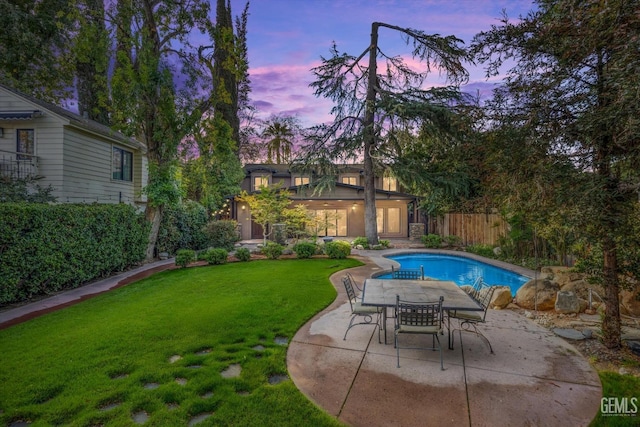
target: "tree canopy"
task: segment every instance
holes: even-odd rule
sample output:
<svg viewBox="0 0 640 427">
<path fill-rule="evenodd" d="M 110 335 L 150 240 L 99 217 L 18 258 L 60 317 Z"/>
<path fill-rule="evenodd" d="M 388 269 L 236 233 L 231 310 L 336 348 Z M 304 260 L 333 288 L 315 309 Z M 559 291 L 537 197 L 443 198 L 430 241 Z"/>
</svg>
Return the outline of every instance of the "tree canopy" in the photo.
<svg viewBox="0 0 640 427">
<path fill-rule="evenodd" d="M 493 162 L 496 166 L 494 181 L 504 203 L 542 224 L 551 221 L 552 214 L 562 212 L 565 224 L 572 224 L 578 238 L 602 254 L 599 275 L 604 286 L 606 309 L 603 331 L 606 345 L 611 348 L 620 347 L 620 318 L 618 298 L 621 272 L 638 266 L 625 254 L 632 250 L 627 232 L 638 219 L 634 210 L 638 202 L 640 151 L 638 136 L 640 132 L 640 100 L 637 95 L 640 79 L 637 66 L 640 62 L 640 16 L 637 2 L 628 0 L 592 1 L 538 0 L 536 9 L 514 24 L 505 16 L 500 24 L 476 36 L 472 48 L 477 59 L 487 65 L 487 75 L 496 75 L 507 62 L 511 63 L 504 85 L 497 89 L 492 100 L 486 106 L 487 122 L 490 126 Z"/>
<path fill-rule="evenodd" d="M 362 159 L 364 167 L 365 207 L 365 234 L 371 245 L 377 243 L 377 233 L 374 178 L 376 168 L 381 169 L 398 157 L 397 145 L 393 144 L 391 135 L 400 130 L 411 133 L 415 132 L 418 126 L 428 127 L 447 133 L 442 125 L 455 105 L 461 102 L 462 96 L 458 85 L 469 77 L 463 63 L 467 56 L 466 51 L 461 47 L 462 41 L 452 36 L 429 35 L 421 31 L 382 23 L 373 22 L 369 46 L 357 57 L 338 52 L 336 45 L 332 47 L 330 58 L 322 58 L 322 65 L 313 69 L 316 80 L 311 84 L 317 96 L 324 96 L 336 102 L 331 111 L 334 117 L 333 123 L 315 127 L 309 137 L 311 142 L 301 163 L 324 170 L 324 175 L 331 176 L 335 173 L 331 165 L 339 161 Z M 422 71 L 413 69 L 407 65 L 403 57 L 390 55 L 379 49 L 378 38 L 380 28 L 389 29 L 400 34 L 412 48 L 411 56 L 421 61 L 426 68 Z M 436 69 L 450 85 L 438 87 L 424 85 L 426 80 Z M 384 65 L 378 73 L 378 58 L 382 59 Z M 368 62 L 361 61 L 368 55 Z"/>
</svg>

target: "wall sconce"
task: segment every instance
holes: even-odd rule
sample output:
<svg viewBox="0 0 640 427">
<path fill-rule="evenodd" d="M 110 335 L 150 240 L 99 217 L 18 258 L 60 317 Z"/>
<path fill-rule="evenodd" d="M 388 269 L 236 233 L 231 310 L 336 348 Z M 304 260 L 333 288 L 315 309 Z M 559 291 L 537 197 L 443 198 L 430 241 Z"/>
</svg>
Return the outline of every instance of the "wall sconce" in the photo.
<svg viewBox="0 0 640 427">
<path fill-rule="evenodd" d="M 246 206 L 245 205 L 241 205 L 241 209 L 244 210 L 246 209 Z"/>
<path fill-rule="evenodd" d="M 352 210 L 356 211 L 354 210 L 356 210 L 357 203 L 353 203 L 352 206 Z"/>
</svg>

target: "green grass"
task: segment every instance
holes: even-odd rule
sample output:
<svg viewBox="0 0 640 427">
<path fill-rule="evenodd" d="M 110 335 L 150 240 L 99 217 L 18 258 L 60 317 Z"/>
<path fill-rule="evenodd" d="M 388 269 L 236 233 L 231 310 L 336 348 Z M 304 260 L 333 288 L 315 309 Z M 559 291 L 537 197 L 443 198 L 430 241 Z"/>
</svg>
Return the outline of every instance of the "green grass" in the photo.
<svg viewBox="0 0 640 427">
<path fill-rule="evenodd" d="M 361 264 L 353 259 L 310 259 L 298 260 L 257 261 L 168 271 L 67 308 L 0 331 L 0 425 L 20 420 L 31 422 L 33 426 L 58 425 L 83 426 L 118 426 L 135 425 L 133 415 L 143 410 L 149 418 L 145 425 L 160 426 L 186 425 L 195 415 L 210 414 L 200 425 L 225 425 L 332 426 L 340 424 L 316 406 L 298 391 L 290 379 L 271 385 L 269 379 L 275 375 L 286 375 L 286 346 L 279 343 L 280 338 L 290 341 L 297 330 L 316 313 L 333 301 L 337 293 L 327 278 L 334 272 Z M 233 364 L 241 365 L 241 376 L 225 379 L 220 373 Z M 172 363 L 172 356 L 182 357 Z"/>
<path fill-rule="evenodd" d="M 631 375 L 621 375 L 615 372 L 601 371 L 599 374 L 603 389 L 603 398 L 616 398 L 621 404 L 624 398 L 627 400 L 627 409 L 637 411 L 633 416 L 622 416 L 617 414 L 611 415 L 603 415 L 601 410 L 589 426 L 594 427 L 607 427 L 640 426 L 640 379 Z M 635 398 L 635 407 L 630 403 L 631 398 Z"/>
</svg>

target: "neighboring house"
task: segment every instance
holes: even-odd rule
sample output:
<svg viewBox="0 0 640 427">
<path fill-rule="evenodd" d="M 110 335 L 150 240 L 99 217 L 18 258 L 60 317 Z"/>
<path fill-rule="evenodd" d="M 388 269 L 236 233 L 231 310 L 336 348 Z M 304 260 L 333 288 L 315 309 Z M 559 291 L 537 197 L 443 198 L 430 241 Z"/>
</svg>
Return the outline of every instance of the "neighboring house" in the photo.
<svg viewBox="0 0 640 427">
<path fill-rule="evenodd" d="M 49 185 L 53 188 L 52 195 L 61 203 L 125 203 L 143 207 L 147 200 L 141 191 L 147 183 L 148 171 L 145 145 L 135 140 L 112 130 L 108 127 L 49 103 L 41 101 L 4 85 L 0 84 L 0 176 L 4 179 L 39 177 L 38 184 L 43 188 Z"/>
<path fill-rule="evenodd" d="M 363 170 L 362 165 L 342 165 L 334 188 L 321 194 L 314 194 L 313 187 L 314 177 L 292 172 L 288 165 L 272 164 L 249 164 L 244 167 L 246 175 L 241 188 L 249 193 L 257 191 L 260 187 L 279 183 L 291 192 L 292 206 L 302 204 L 315 215 L 326 219 L 325 225 L 318 230 L 318 236 L 352 237 L 365 236 Z M 409 224 L 417 221 L 417 203 L 416 196 L 404 193 L 393 176 L 376 177 L 376 201 L 378 233 L 379 238 L 409 238 Z M 231 208 L 231 216 L 240 224 L 242 240 L 262 238 L 262 228 L 252 221 L 249 205 L 233 201 Z"/>
</svg>

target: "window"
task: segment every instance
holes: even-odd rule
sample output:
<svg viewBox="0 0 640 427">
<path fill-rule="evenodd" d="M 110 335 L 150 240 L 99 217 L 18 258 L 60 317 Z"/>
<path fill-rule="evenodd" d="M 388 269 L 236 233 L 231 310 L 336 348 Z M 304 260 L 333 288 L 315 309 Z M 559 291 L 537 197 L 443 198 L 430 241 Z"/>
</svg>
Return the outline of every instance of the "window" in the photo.
<svg viewBox="0 0 640 427">
<path fill-rule="evenodd" d="M 130 152 L 117 147 L 112 147 L 112 179 L 116 180 L 127 181 L 131 182 L 133 173 L 133 153 Z"/>
<path fill-rule="evenodd" d="M 35 155 L 35 134 L 34 129 L 17 129 L 17 148 L 16 150 L 18 154 L 17 157 L 18 160 L 30 160 L 33 155 Z"/>
<path fill-rule="evenodd" d="M 321 210 L 308 210 L 313 219 L 308 227 L 309 233 L 320 236 L 347 236 L 347 209 L 323 209 Z"/>
<path fill-rule="evenodd" d="M 261 186 L 262 187 L 265 187 L 269 185 L 269 177 L 260 175 L 261 176 L 254 176 L 253 179 L 253 190 L 259 190 Z"/>
<path fill-rule="evenodd" d="M 357 176 L 344 176 L 340 179 L 343 184 L 354 185 L 358 185 L 357 182 Z"/>
<path fill-rule="evenodd" d="M 383 177 L 383 190 L 390 191 L 397 191 L 397 181 L 395 178 L 391 177 Z"/>
<path fill-rule="evenodd" d="M 295 186 L 306 185 L 310 183 L 310 181 L 309 177 L 305 177 L 297 176 L 295 177 L 294 178 L 294 184 Z"/>
<path fill-rule="evenodd" d="M 384 233 L 389 234 L 393 234 L 400 233 L 401 229 L 401 219 L 400 215 L 401 213 L 400 208 L 389 207 L 389 208 L 376 208 L 377 232 L 380 234 Z"/>
</svg>

